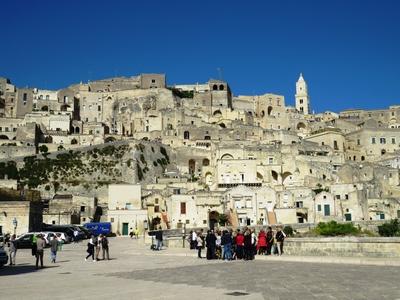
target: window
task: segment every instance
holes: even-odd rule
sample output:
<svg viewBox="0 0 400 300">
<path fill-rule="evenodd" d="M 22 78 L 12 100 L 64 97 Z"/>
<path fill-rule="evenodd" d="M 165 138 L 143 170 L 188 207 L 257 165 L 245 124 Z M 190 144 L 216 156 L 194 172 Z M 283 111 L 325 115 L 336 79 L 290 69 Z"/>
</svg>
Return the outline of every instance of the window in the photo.
<svg viewBox="0 0 400 300">
<path fill-rule="evenodd" d="M 320 213 L 321 209 L 321 205 L 319 203 L 317 206 L 317 209 Z"/>
<path fill-rule="evenodd" d="M 344 214 L 345 218 L 345 221 L 351 221 L 352 220 L 351 213 L 346 213 Z"/>
<path fill-rule="evenodd" d="M 80 209 L 81 212 L 85 212 L 85 206 L 81 206 Z"/>
<path fill-rule="evenodd" d="M 152 79 L 152 83 L 155 83 L 156 82 L 155 79 Z"/>
<path fill-rule="evenodd" d="M 300 99 L 300 104 L 303 104 L 303 99 Z"/>
<path fill-rule="evenodd" d="M 296 204 L 296 208 L 303 208 L 303 201 L 297 201 Z"/>
<path fill-rule="evenodd" d="M 186 224 L 190 224 L 190 220 L 186 220 Z"/>
<path fill-rule="evenodd" d="M 357 139 L 357 145 L 358 145 L 362 144 L 360 143 L 360 139 Z"/>
<path fill-rule="evenodd" d="M 49 100 L 50 98 L 50 96 L 48 95 L 46 95 L 46 100 Z"/>
<path fill-rule="evenodd" d="M 186 202 L 181 202 L 180 205 L 180 213 L 182 214 L 186 214 Z"/>
<path fill-rule="evenodd" d="M 155 204 L 159 204 L 159 199 L 157 198 L 155 198 Z"/>
<path fill-rule="evenodd" d="M 24 93 L 23 96 L 23 101 L 26 102 L 27 100 L 27 93 Z"/>
<path fill-rule="evenodd" d="M 154 212 L 157 213 L 159 212 L 159 205 L 155 205 L 154 208 Z"/>
<path fill-rule="evenodd" d="M 372 144 L 376 144 L 376 138 L 374 137 L 372 137 L 371 142 Z"/>
<path fill-rule="evenodd" d="M 98 110 L 100 113 L 101 109 L 101 106 L 99 104 L 98 106 Z"/>
<path fill-rule="evenodd" d="M 324 207 L 324 216 L 330 216 L 330 205 L 329 204 L 325 204 Z"/>
<path fill-rule="evenodd" d="M 391 139 L 391 143 L 394 144 L 396 144 L 396 140 L 393 136 Z"/>
<path fill-rule="evenodd" d="M 341 196 L 340 195 L 336 195 L 336 199 L 340 200 L 341 198 Z"/>
<path fill-rule="evenodd" d="M 381 137 L 380 140 L 380 144 L 386 144 L 386 138 Z"/>
<path fill-rule="evenodd" d="M 273 164 L 273 158 L 271 156 L 269 159 L 269 164 Z"/>
<path fill-rule="evenodd" d="M 349 200 L 349 195 L 347 194 L 345 194 L 345 199 L 348 200 Z"/>
</svg>

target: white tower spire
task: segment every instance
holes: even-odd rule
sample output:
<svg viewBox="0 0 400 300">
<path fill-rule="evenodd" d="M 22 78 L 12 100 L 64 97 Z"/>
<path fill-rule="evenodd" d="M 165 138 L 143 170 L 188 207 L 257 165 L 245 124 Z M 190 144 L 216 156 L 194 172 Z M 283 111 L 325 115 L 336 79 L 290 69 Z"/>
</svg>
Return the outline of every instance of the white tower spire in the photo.
<svg viewBox="0 0 400 300">
<path fill-rule="evenodd" d="M 310 113 L 310 98 L 308 94 L 308 90 L 306 81 L 304 80 L 303 75 L 301 72 L 299 78 L 296 84 L 295 105 L 296 109 L 301 113 L 305 114 L 306 115 Z"/>
</svg>

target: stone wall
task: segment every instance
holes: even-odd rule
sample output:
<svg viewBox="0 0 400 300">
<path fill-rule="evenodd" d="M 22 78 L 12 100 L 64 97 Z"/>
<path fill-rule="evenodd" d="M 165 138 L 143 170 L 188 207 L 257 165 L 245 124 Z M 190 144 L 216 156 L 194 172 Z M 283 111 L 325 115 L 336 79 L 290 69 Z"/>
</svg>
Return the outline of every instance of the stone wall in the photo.
<svg viewBox="0 0 400 300">
<path fill-rule="evenodd" d="M 400 257 L 400 238 L 374 237 L 328 237 L 326 238 L 288 238 L 285 240 L 284 249 L 285 254 L 299 256 L 327 256 L 362 257 Z"/>
</svg>

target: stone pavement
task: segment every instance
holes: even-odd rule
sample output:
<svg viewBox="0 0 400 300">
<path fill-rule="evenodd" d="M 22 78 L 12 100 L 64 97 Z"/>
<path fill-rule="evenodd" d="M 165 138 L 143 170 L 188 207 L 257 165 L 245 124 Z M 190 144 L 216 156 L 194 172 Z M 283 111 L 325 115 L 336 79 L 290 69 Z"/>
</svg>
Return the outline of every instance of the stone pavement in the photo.
<svg viewBox="0 0 400 300">
<path fill-rule="evenodd" d="M 58 263 L 51 265 L 49 261 L 49 249 L 45 252 L 46 268 L 36 271 L 33 264 L 34 260 L 29 250 L 17 250 L 17 266 L 0 269 L 0 291 L 1 299 L 122 299 L 302 299 L 400 299 L 398 280 L 400 273 L 400 267 L 392 266 L 360 265 L 355 263 L 359 260 L 349 260 L 342 264 L 303 262 L 307 258 L 291 257 L 256 257 L 255 262 L 236 261 L 230 262 L 201 260 L 196 258 L 196 252 L 182 249 L 169 249 L 157 252 L 151 251 L 143 245 L 142 240 L 132 240 L 128 238 L 110 238 L 110 253 L 112 261 L 84 262 L 86 242 L 64 246 L 64 250 L 58 253 Z M 334 258 L 317 258 L 326 262 Z M 379 260 L 372 262 L 376 264 Z"/>
</svg>

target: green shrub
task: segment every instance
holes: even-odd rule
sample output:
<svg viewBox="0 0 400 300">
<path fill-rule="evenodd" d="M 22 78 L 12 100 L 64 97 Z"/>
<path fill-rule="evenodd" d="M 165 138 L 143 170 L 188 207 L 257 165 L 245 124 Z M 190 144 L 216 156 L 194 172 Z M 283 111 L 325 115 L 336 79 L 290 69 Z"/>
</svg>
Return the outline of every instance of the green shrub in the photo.
<svg viewBox="0 0 400 300">
<path fill-rule="evenodd" d="M 327 236 L 349 235 L 356 235 L 360 233 L 360 230 L 357 228 L 351 223 L 346 223 L 340 224 L 335 221 L 331 221 L 327 223 L 322 222 L 318 224 L 315 230 L 316 233 L 320 235 Z"/>
<path fill-rule="evenodd" d="M 294 231 L 292 227 L 290 226 L 286 226 L 283 228 L 283 232 L 287 235 L 285 236 L 292 236 L 294 233 Z"/>
<path fill-rule="evenodd" d="M 400 224 L 398 219 L 395 219 L 378 226 L 378 229 L 379 235 L 387 237 L 400 236 Z"/>
</svg>

